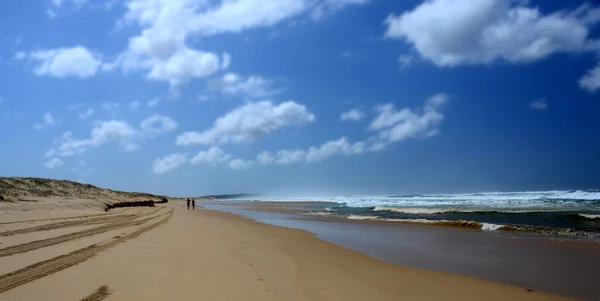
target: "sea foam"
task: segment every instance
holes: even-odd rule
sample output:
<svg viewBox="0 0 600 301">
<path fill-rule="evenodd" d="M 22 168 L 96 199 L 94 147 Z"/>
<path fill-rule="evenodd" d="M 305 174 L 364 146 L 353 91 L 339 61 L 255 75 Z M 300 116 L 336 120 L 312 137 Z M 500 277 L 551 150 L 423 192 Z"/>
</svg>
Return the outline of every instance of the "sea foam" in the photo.
<svg viewBox="0 0 600 301">
<path fill-rule="evenodd" d="M 472 221 L 454 220 L 456 221 L 448 220 L 441 220 L 419 219 L 409 219 L 387 218 L 380 218 L 375 216 L 350 215 L 346 218 L 354 220 L 377 220 L 389 222 L 405 223 L 410 224 L 426 224 L 439 226 L 460 227 L 466 228 L 477 229 L 485 231 L 491 231 L 502 230 L 507 226 L 497 224 L 487 223 L 483 223 Z"/>
<path fill-rule="evenodd" d="M 506 226 L 502 225 L 494 224 L 487 223 L 483 223 L 481 229 L 481 230 L 488 231 L 494 231 L 502 229 L 502 228 Z"/>
<path fill-rule="evenodd" d="M 431 214 L 447 212 L 495 211 L 511 211 L 515 212 L 542 211 L 557 211 L 600 210 L 600 191 L 589 191 L 540 191 L 518 192 L 490 192 L 466 194 L 446 194 L 412 195 L 365 196 L 339 197 L 319 199 L 319 201 L 333 202 L 355 208 L 373 208 L 377 211 L 384 210 L 393 211 L 389 208 L 400 208 L 396 212 L 420 214 Z"/>
<path fill-rule="evenodd" d="M 581 216 L 587 219 L 593 219 L 591 220 L 600 219 L 600 214 L 584 214 L 580 213 L 579 216 Z"/>
<path fill-rule="evenodd" d="M 357 220 L 375 220 L 379 218 L 380 217 L 374 216 L 356 215 L 351 215 L 347 216 L 348 219 Z"/>
<path fill-rule="evenodd" d="M 452 212 L 453 210 L 440 209 L 432 208 L 413 208 L 395 207 L 391 207 L 377 206 L 372 210 L 377 211 L 386 211 L 399 213 L 414 214 L 436 214 L 441 213 Z"/>
</svg>

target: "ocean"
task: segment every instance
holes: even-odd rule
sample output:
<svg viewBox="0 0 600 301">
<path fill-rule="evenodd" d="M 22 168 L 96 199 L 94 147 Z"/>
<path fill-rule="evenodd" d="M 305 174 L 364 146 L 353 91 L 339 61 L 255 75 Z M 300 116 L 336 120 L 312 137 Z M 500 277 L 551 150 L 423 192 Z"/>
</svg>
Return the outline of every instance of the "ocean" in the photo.
<svg viewBox="0 0 600 301">
<path fill-rule="evenodd" d="M 398 195 L 376 196 L 353 196 L 297 198 L 267 197 L 260 199 L 265 201 L 298 202 L 306 201 L 315 202 L 303 208 L 304 214 L 358 220 L 370 220 L 465 227 L 490 231 L 511 231 L 532 232 L 576 236 L 597 241 L 600 236 L 600 190 L 576 190 L 566 191 L 551 191 L 503 192 L 491 192 L 464 194 Z"/>
</svg>

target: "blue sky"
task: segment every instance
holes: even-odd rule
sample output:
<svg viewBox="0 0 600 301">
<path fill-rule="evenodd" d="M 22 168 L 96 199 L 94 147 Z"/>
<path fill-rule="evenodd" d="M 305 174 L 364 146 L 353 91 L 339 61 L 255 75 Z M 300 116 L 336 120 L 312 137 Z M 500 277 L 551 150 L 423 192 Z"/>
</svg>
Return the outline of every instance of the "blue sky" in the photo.
<svg viewBox="0 0 600 301">
<path fill-rule="evenodd" d="M 2 4 L 0 47 L 0 176 L 31 176 L 73 180 L 115 189 L 179 195 L 244 192 L 303 195 L 417 193 L 600 188 L 600 139 L 600 8 L 592 1 L 435 0 L 424 1 L 360 0 L 106 0 L 52 0 L 44 1 L 11 1 Z"/>
</svg>

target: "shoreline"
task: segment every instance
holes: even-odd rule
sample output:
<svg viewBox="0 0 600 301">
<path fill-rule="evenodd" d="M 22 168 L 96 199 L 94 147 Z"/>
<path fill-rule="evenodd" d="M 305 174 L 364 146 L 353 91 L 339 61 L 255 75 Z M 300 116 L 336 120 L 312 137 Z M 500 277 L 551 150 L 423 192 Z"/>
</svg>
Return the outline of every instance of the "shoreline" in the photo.
<svg viewBox="0 0 600 301">
<path fill-rule="evenodd" d="M 376 223 L 383 224 L 398 224 L 443 227 L 478 230 L 489 232 L 508 233 L 535 238 L 548 239 L 568 242 L 581 243 L 600 244 L 600 228 L 592 229 L 579 229 L 522 224 L 499 224 L 469 219 L 440 219 L 433 215 L 418 216 L 411 214 L 402 218 L 387 218 L 382 216 L 347 214 L 340 214 L 332 212 L 331 207 L 340 206 L 340 203 L 324 202 L 308 202 L 260 201 L 244 201 L 226 202 L 204 201 L 204 203 L 226 206 L 240 207 L 247 210 L 296 214 L 303 218 L 327 221 Z M 600 215 L 593 215 L 565 213 L 569 217 L 578 216 L 580 220 L 596 223 L 600 222 Z M 540 214 L 544 212 L 516 212 L 515 214 L 523 213 Z M 497 211 L 485 211 L 486 214 L 501 213 Z"/>
<path fill-rule="evenodd" d="M 600 252 L 600 244 L 595 243 L 552 240 L 538 236 L 528 236 L 527 234 L 496 231 L 484 231 L 458 227 L 443 227 L 424 224 L 409 224 L 367 220 L 353 220 L 304 215 L 296 210 L 279 210 L 263 204 L 256 206 L 245 204 L 219 204 L 226 208 L 218 208 L 212 202 L 206 208 L 239 215 L 266 224 L 304 230 L 314 234 L 317 238 L 361 253 L 388 263 L 422 269 L 468 276 L 486 280 L 568 296 L 591 299 L 598 295 L 600 291 L 590 279 L 594 279 L 596 271 L 600 269 L 600 263 L 595 259 Z"/>
</svg>

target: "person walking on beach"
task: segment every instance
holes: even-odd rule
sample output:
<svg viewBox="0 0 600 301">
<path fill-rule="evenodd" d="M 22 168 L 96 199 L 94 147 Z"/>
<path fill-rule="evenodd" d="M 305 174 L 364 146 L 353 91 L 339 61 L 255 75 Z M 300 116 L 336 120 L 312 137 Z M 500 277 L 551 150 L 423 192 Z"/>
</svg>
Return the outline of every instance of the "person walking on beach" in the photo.
<svg viewBox="0 0 600 301">
<path fill-rule="evenodd" d="M 195 210 L 195 201 L 196 200 L 192 199 L 192 209 Z"/>
<path fill-rule="evenodd" d="M 189 211 L 190 207 L 190 200 L 188 197 L 187 202 L 187 208 Z"/>
</svg>

